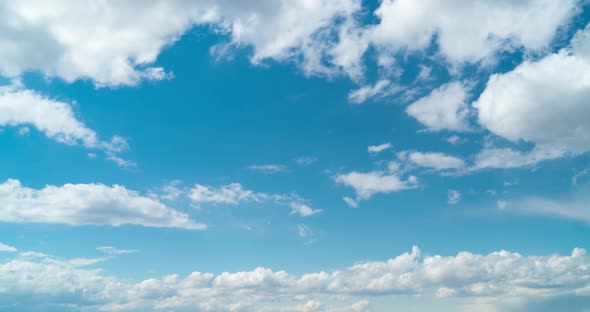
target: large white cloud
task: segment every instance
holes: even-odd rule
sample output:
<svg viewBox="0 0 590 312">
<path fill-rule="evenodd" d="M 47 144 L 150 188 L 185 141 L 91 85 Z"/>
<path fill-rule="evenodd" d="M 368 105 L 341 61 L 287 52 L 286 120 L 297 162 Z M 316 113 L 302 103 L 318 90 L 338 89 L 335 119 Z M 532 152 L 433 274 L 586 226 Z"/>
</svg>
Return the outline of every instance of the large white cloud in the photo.
<svg viewBox="0 0 590 312">
<path fill-rule="evenodd" d="M 563 51 L 557 54 L 550 55 L 537 62 L 526 61 L 511 72 L 491 76 L 484 91 L 474 105 L 478 110 L 479 123 L 495 134 L 515 142 L 522 140 L 555 148 L 561 148 L 576 153 L 590 150 L 590 122 L 587 117 L 590 113 L 590 106 L 588 100 L 590 93 L 590 64 L 587 59 Z"/>
<path fill-rule="evenodd" d="M 108 186 L 101 184 L 66 184 L 62 186 L 48 185 L 41 189 L 24 188 L 18 180 L 10 179 L 0 185 L 0 221 L 22 223 L 53 223 L 75 225 L 84 225 L 88 224 L 116 226 L 130 224 L 152 227 L 174 227 L 188 229 L 205 229 L 206 225 L 198 223 L 192 220 L 185 214 L 168 207 L 153 198 L 145 197 L 120 185 Z"/>
<path fill-rule="evenodd" d="M 576 0 L 557 1 L 549 0 L 529 0 L 523 1 L 489 0 L 462 1 L 458 0 L 383 0 L 375 13 L 380 19 L 379 24 L 371 29 L 368 34 L 372 43 L 387 52 L 405 49 L 419 51 L 428 48 L 433 40 L 439 45 L 441 54 L 452 62 L 471 62 L 486 61 L 495 56 L 496 53 L 520 47 L 530 50 L 541 50 L 549 46 L 560 26 L 566 25 L 570 18 L 580 9 L 576 6 L 581 2 Z"/>
<path fill-rule="evenodd" d="M 171 1 L 106 1 L 97 2 L 65 0 L 54 1 L 50 4 L 37 0 L 0 2 L 0 72 L 6 76 L 16 76 L 29 71 L 38 71 L 47 76 L 63 78 L 67 81 L 90 79 L 98 86 L 133 85 L 144 79 L 163 79 L 169 76 L 165 69 L 153 65 L 164 48 L 173 44 L 187 31 L 197 25 L 212 27 L 214 32 L 226 34 L 226 40 L 212 48 L 213 53 L 231 53 L 234 47 L 252 47 L 251 60 L 256 63 L 269 59 L 296 61 L 305 73 L 327 75 L 342 72 L 358 81 L 364 72 L 363 57 L 369 46 L 377 47 L 380 65 L 391 67 L 394 55 L 405 49 L 420 51 L 426 49 L 434 39 L 438 43 L 442 55 L 452 62 L 475 62 L 492 58 L 497 52 L 522 47 L 528 50 L 541 50 L 549 45 L 559 27 L 566 24 L 577 11 L 578 0 L 557 1 L 547 0 L 530 0 L 517 2 L 484 0 L 472 1 L 444 0 L 384 0 L 374 13 L 380 21 L 375 25 L 364 25 L 359 17 L 363 11 L 360 0 L 279 0 L 238 1 L 234 0 Z M 520 16 L 527 16 L 526 22 Z"/>
<path fill-rule="evenodd" d="M 484 255 L 462 252 L 454 256 L 421 256 L 420 250 L 415 247 L 411 251 L 385 261 L 360 263 L 341 270 L 294 275 L 287 272 L 260 267 L 250 271 L 214 273 L 194 272 L 185 277 L 173 275 L 131 283 L 112 277 L 106 277 L 101 270 L 76 266 L 74 261 L 41 255 L 37 257 L 17 257 L 0 263 L 0 304 L 14 303 L 17 297 L 21 305 L 52 304 L 72 305 L 81 309 L 96 310 L 146 311 L 159 308 L 167 310 L 184 311 L 272 311 L 279 299 L 285 311 L 322 311 L 329 308 L 327 302 L 353 299 L 351 305 L 343 304 L 339 311 L 361 311 L 371 306 L 365 299 L 377 296 L 406 294 L 419 295 L 423 298 L 442 297 L 466 297 L 495 299 L 500 302 L 514 298 L 550 298 L 556 295 L 571 295 L 588 293 L 587 285 L 590 280 L 590 260 L 584 249 L 574 249 L 570 255 L 526 256 L 516 253 L 500 251 Z M 308 298 L 306 302 L 297 304 L 301 298 Z"/>
<path fill-rule="evenodd" d="M 16 76 L 28 71 L 39 71 L 48 76 L 60 77 L 68 81 L 91 79 L 96 85 L 133 85 L 144 79 L 162 79 L 168 76 L 164 69 L 152 66 L 163 48 L 172 44 L 195 25 L 211 25 L 219 31 L 228 33 L 231 45 L 254 47 L 252 59 L 256 63 L 267 58 L 282 60 L 304 53 L 307 66 L 314 71 L 321 67 L 317 53 L 326 42 L 313 40 L 313 35 L 320 29 L 329 27 L 337 16 L 349 16 L 360 8 L 360 1 L 353 0 L 289 1 L 257 1 L 245 2 L 230 0 L 215 0 L 192 1 L 179 0 L 163 1 L 103 1 L 97 2 L 64 0 L 54 1 L 50 4 L 39 0 L 3 1 L 0 6 L 0 71 L 3 75 Z M 215 49 L 223 51 L 228 47 Z"/>
</svg>

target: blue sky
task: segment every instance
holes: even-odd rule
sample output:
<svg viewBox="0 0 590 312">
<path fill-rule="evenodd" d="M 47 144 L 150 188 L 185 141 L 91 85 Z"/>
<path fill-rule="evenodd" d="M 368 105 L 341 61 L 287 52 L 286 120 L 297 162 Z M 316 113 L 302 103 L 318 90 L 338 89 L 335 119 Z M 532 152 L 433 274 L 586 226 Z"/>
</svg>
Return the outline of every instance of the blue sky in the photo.
<svg viewBox="0 0 590 312">
<path fill-rule="evenodd" d="M 479 1 L 382 0 L 202 1 L 110 1 L 0 2 L 0 263 L 0 311 L 495 311 L 552 311 L 567 304 L 568 311 L 583 311 L 590 303 L 590 259 L 586 254 L 590 225 L 590 120 L 590 30 L 586 2 L 577 0 Z"/>
</svg>

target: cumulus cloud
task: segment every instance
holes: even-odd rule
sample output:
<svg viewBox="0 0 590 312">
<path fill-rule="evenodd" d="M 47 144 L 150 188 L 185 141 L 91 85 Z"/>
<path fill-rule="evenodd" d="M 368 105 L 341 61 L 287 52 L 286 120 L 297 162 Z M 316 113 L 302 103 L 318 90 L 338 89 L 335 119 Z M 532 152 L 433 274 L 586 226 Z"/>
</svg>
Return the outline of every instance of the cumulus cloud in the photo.
<svg viewBox="0 0 590 312">
<path fill-rule="evenodd" d="M 380 193 L 388 193 L 415 188 L 418 184 L 417 178 L 414 176 L 410 176 L 405 180 L 404 180 L 396 175 L 377 171 L 373 171 L 365 173 L 353 171 L 353 172 L 338 175 L 334 177 L 335 182 L 351 187 L 355 190 L 357 196 L 357 200 L 364 199 L 368 199 L 374 195 Z"/>
<path fill-rule="evenodd" d="M 0 34 L 0 71 L 4 76 L 16 77 L 25 72 L 37 71 L 48 77 L 58 77 L 69 82 L 81 79 L 88 79 L 98 86 L 134 85 L 143 80 L 159 80 L 168 78 L 173 75 L 155 64 L 162 50 L 172 45 L 196 25 L 226 37 L 211 49 L 216 57 L 242 47 L 251 48 L 251 62 L 257 64 L 269 59 L 281 62 L 287 61 L 296 62 L 306 75 L 327 75 L 344 74 L 359 82 L 364 72 L 363 58 L 370 46 L 376 50 L 379 65 L 391 73 L 395 55 L 402 51 L 426 51 L 434 41 L 440 54 L 453 64 L 484 62 L 491 62 L 499 52 L 522 48 L 528 51 L 540 51 L 548 47 L 560 27 L 566 25 L 577 11 L 578 0 L 559 1 L 534 0 L 517 3 L 502 1 L 480 0 L 467 2 L 424 0 L 382 0 L 373 13 L 377 20 L 375 24 L 365 25 L 361 18 L 364 8 L 360 0 L 327 0 L 263 1 L 247 2 L 219 0 L 188 1 L 178 0 L 144 2 L 102 2 L 89 5 L 71 0 L 62 0 L 50 6 L 36 0 L 1 3 Z M 351 95 L 352 102 L 361 102 L 384 91 L 384 78 L 374 86 L 364 87 Z M 525 23 L 521 16 L 528 16 Z"/>
<path fill-rule="evenodd" d="M 522 2 L 483 0 L 461 2 L 450 0 L 386 0 L 381 2 L 375 13 L 380 23 L 368 29 L 366 33 L 371 43 L 384 53 L 391 53 L 404 49 L 412 51 L 421 51 L 427 49 L 435 41 L 442 55 L 452 63 L 474 62 L 490 62 L 498 52 L 511 50 L 518 46 L 531 51 L 538 51 L 548 47 L 560 27 L 566 25 L 573 15 L 578 12 L 578 0 L 571 0 L 556 2 L 549 0 L 534 0 Z M 526 22 L 521 16 L 527 16 Z"/>
<path fill-rule="evenodd" d="M 112 160 L 122 167 L 126 167 L 134 163 L 121 158 L 116 154 L 128 148 L 126 140 L 119 136 L 115 136 L 109 141 L 101 141 L 96 132 L 88 127 L 77 118 L 70 103 L 55 100 L 42 95 L 37 92 L 23 88 L 18 82 L 11 85 L 0 87 L 0 126 L 9 127 L 23 127 L 19 132 L 23 129 L 29 129 L 28 126 L 33 127 L 49 138 L 61 143 L 69 145 L 81 145 L 87 148 L 103 150 L 107 155 L 107 159 Z"/>
<path fill-rule="evenodd" d="M 590 113 L 587 103 L 587 99 L 590 94 L 590 75 L 588 71 L 590 64 L 585 58 L 563 52 L 550 55 L 537 62 L 526 61 L 511 72 L 491 76 L 484 91 L 474 105 L 477 109 L 480 124 L 495 134 L 514 142 L 525 141 L 554 148 L 578 153 L 590 150 L 590 124 L 585 116 Z"/>
<path fill-rule="evenodd" d="M 3 75 L 16 76 L 28 71 L 38 71 L 47 76 L 59 77 L 69 82 L 80 79 L 90 79 L 99 86 L 133 85 L 144 79 L 161 80 L 171 76 L 163 68 L 153 65 L 161 51 L 175 42 L 188 30 L 197 25 L 209 25 L 221 33 L 227 33 L 230 46 L 253 46 L 252 61 L 256 63 L 268 58 L 285 61 L 295 54 L 306 56 L 302 68 L 322 72 L 320 64 L 313 59 L 321 56 L 323 48 L 328 42 L 314 40 L 314 36 L 319 30 L 329 28 L 336 17 L 349 16 L 360 8 L 360 2 L 352 0 L 324 1 L 311 1 L 302 0 L 286 2 L 260 1 L 249 3 L 207 0 L 195 2 L 179 0 L 149 2 L 101 2 L 90 5 L 76 1 L 63 0 L 50 5 L 34 0 L 2 3 L 0 45 L 6 47 L 0 53 L 0 71 Z"/>
<path fill-rule="evenodd" d="M 301 275 L 259 267 L 250 271 L 214 273 L 193 272 L 184 278 L 176 274 L 132 283 L 113 277 L 105 277 L 101 270 L 84 268 L 76 265 L 69 259 L 49 258 L 45 256 L 34 258 L 13 258 L 0 263 L 0 287 L 5 290 L 0 299 L 1 304 L 14 303 L 14 298 L 23 298 L 19 304 L 51 304 L 72 305 L 91 310 L 145 311 L 154 309 L 212 311 L 271 311 L 279 297 L 284 307 L 289 307 L 288 303 L 299 298 L 311 298 L 303 303 L 292 304 L 291 307 L 325 308 L 329 311 L 364 311 L 368 306 L 367 299 L 377 296 L 408 294 L 426 297 L 453 297 L 492 298 L 502 302 L 514 298 L 522 300 L 529 298 L 550 298 L 557 295 L 573 295 L 584 291 L 590 276 L 590 260 L 584 249 L 575 248 L 570 255 L 527 256 L 507 251 L 499 251 L 484 255 L 467 252 L 461 252 L 454 256 L 422 256 L 419 248 L 415 247 L 411 251 L 382 262 L 369 262 L 359 263 L 344 269 L 327 272 L 308 273 Z M 328 302 L 341 301 L 343 297 L 355 300 L 347 306 L 342 303 L 341 310 L 332 310 Z M 316 311 L 312 310 L 288 310 L 284 311 Z"/>
<path fill-rule="evenodd" d="M 40 189 L 34 189 L 22 186 L 20 180 L 10 179 L 0 185 L 0 201 L 3 203 L 0 208 L 0 220 L 5 222 L 26 223 L 52 223 L 74 225 L 108 225 L 117 226 L 129 224 L 140 225 L 150 227 L 172 227 L 188 229 L 205 229 L 206 225 L 195 222 L 187 215 L 171 208 L 154 199 L 143 196 L 120 185 L 107 186 L 102 184 L 66 184 L 62 186 L 48 185 Z"/>
<path fill-rule="evenodd" d="M 430 130 L 435 131 L 446 129 L 456 131 L 465 131 L 469 129 L 468 121 L 469 111 L 466 102 L 467 92 L 463 84 L 456 82 L 451 82 L 434 90 L 428 95 L 419 99 L 407 107 L 406 112 L 411 116 L 416 119 Z"/>
</svg>

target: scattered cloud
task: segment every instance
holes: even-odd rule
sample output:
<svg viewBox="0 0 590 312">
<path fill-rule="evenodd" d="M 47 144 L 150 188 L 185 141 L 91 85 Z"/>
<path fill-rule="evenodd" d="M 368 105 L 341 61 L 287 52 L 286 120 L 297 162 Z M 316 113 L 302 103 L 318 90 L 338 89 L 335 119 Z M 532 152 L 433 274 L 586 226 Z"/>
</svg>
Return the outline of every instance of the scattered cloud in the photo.
<svg viewBox="0 0 590 312">
<path fill-rule="evenodd" d="M 358 204 L 357 201 L 349 197 L 345 196 L 344 198 L 343 196 L 343 201 L 348 205 L 353 208 L 358 208 Z"/>
<path fill-rule="evenodd" d="M 313 234 L 313 232 L 310 227 L 304 224 L 301 224 L 297 226 L 298 231 L 298 235 L 303 238 L 305 238 Z"/>
<path fill-rule="evenodd" d="M 3 204 L 0 208 L 0 221 L 19 223 L 52 223 L 74 225 L 104 225 L 117 226 L 129 224 L 151 227 L 172 227 L 188 229 L 205 229 L 206 225 L 195 222 L 187 215 L 171 208 L 154 199 L 142 196 L 136 192 L 119 185 L 108 186 L 101 184 L 66 184 L 62 186 L 48 185 L 41 189 L 33 189 L 22 186 L 20 180 L 10 179 L 0 185 L 0 200 Z"/>
<path fill-rule="evenodd" d="M 298 214 L 304 217 L 311 216 L 322 212 L 322 209 L 315 209 L 311 207 L 306 203 L 307 201 L 296 194 L 291 194 L 287 195 L 256 192 L 245 188 L 239 183 L 233 183 L 217 187 L 213 187 L 197 184 L 188 192 L 188 196 L 195 207 L 199 207 L 203 204 L 213 204 L 236 205 L 243 203 L 257 203 L 272 202 L 281 205 L 289 205 L 292 210 L 291 214 Z"/>
<path fill-rule="evenodd" d="M 357 196 L 357 201 L 363 199 L 368 199 L 374 195 L 380 193 L 389 193 L 404 190 L 416 188 L 418 184 L 417 178 L 414 176 L 409 176 L 405 181 L 395 175 L 377 171 L 373 171 L 365 173 L 353 171 L 353 172 L 338 175 L 333 178 L 337 183 L 354 188 Z"/>
<path fill-rule="evenodd" d="M 463 84 L 457 82 L 453 82 L 442 86 L 434 90 L 428 95 L 416 101 L 407 107 L 406 112 L 411 116 L 416 119 L 430 130 L 435 131 L 446 129 L 454 131 L 465 131 L 469 130 L 468 120 L 469 112 L 466 102 L 467 96 L 467 91 Z"/>
<path fill-rule="evenodd" d="M 266 174 L 275 174 L 275 173 L 287 171 L 288 168 L 286 166 L 277 164 L 269 164 L 265 165 L 252 165 L 247 168 L 250 170 L 260 172 Z"/>
<path fill-rule="evenodd" d="M 296 157 L 295 162 L 300 166 L 307 166 L 316 163 L 318 160 L 318 158 L 309 156 L 302 156 L 297 158 Z"/>
<path fill-rule="evenodd" d="M 462 198 L 462 194 L 459 192 L 455 190 L 449 190 L 448 193 L 448 204 L 454 205 L 455 204 L 459 203 Z"/>
<path fill-rule="evenodd" d="M 415 152 L 401 152 L 397 154 L 399 158 L 405 161 L 408 161 L 415 166 L 419 167 L 430 168 L 437 171 L 440 171 L 452 169 L 461 169 L 465 167 L 465 162 L 461 159 L 457 157 L 440 153 L 428 152 L 429 153 Z"/>
<path fill-rule="evenodd" d="M 392 147 L 391 143 L 385 143 L 378 145 L 374 145 L 368 146 L 368 152 L 370 153 L 377 154 L 389 149 L 393 148 Z"/>
<path fill-rule="evenodd" d="M 320 213 L 324 210 L 319 209 L 315 209 L 305 204 L 297 202 L 293 202 L 289 204 L 292 210 L 291 214 L 298 214 L 303 217 L 306 217 L 315 215 Z"/>
<path fill-rule="evenodd" d="M 102 150 L 107 154 L 107 158 L 114 161 L 121 166 L 126 166 L 132 162 L 122 160 L 116 154 L 128 148 L 127 142 L 121 136 L 115 136 L 109 141 L 101 141 L 95 131 L 89 128 L 77 118 L 70 103 L 55 100 L 44 96 L 35 91 L 25 89 L 17 82 L 10 85 L 0 87 L 0 126 L 20 127 L 19 132 L 22 136 L 30 131 L 29 126 L 35 128 L 49 138 L 61 143 L 69 145 L 81 145 L 87 148 Z"/>
<path fill-rule="evenodd" d="M 137 253 L 140 251 L 136 249 L 119 249 L 115 247 L 111 246 L 100 246 L 102 247 L 97 247 L 96 250 L 111 255 L 121 255 L 128 254 Z"/>
<path fill-rule="evenodd" d="M 0 252 L 17 252 L 18 250 L 14 247 L 1 243 L 0 244 Z"/>
<path fill-rule="evenodd" d="M 373 85 L 363 86 L 357 89 L 350 92 L 348 96 L 349 102 L 356 104 L 362 104 L 368 100 L 376 98 L 377 99 L 396 94 L 404 90 L 404 88 L 400 86 L 394 84 L 388 80 L 380 80 Z"/>
</svg>

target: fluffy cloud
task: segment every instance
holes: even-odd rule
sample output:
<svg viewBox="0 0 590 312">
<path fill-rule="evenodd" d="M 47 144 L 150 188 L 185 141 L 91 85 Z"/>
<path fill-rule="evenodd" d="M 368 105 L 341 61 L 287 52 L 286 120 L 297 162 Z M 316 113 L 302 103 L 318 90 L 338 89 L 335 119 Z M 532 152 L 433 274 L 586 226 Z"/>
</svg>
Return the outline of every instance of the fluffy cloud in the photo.
<svg viewBox="0 0 590 312">
<path fill-rule="evenodd" d="M 127 224 L 132 224 L 153 227 L 174 227 L 188 229 L 203 229 L 207 226 L 191 220 L 189 216 L 166 206 L 154 199 L 142 196 L 119 185 L 109 186 L 98 184 L 66 184 L 62 186 L 48 185 L 41 189 L 24 188 L 18 180 L 10 179 L 0 185 L 0 200 L 2 204 L 0 208 L 0 220 L 5 222 L 28 223 L 54 223 L 74 225 L 84 225 L 88 224 L 117 226 Z"/>
<path fill-rule="evenodd" d="M 590 114 L 590 108 L 587 104 L 587 100 L 590 95 L 590 64 L 587 59 L 563 51 L 548 56 L 537 62 L 526 61 L 511 72 L 491 76 L 484 91 L 474 105 L 478 111 L 479 123 L 493 133 L 514 142 L 525 141 L 539 145 L 578 153 L 590 150 L 590 122 L 584 117 Z"/>
<path fill-rule="evenodd" d="M 570 0 L 557 2 L 550 0 L 532 0 L 519 2 L 486 0 L 467 1 L 441 0 L 383 0 L 374 14 L 380 19 L 379 24 L 369 29 L 366 34 L 374 45 L 385 54 L 404 49 L 420 51 L 429 47 L 434 39 L 439 48 L 441 54 L 452 63 L 488 61 L 498 52 L 511 50 L 515 47 L 522 47 L 528 50 L 538 51 L 548 47 L 560 26 L 566 25 L 572 16 L 578 12 L 578 0 Z M 521 16 L 527 16 L 526 22 Z"/>
<path fill-rule="evenodd" d="M 50 5 L 36 0 L 1 3 L 0 42 L 0 71 L 3 75 L 16 76 L 28 71 L 38 71 L 47 76 L 59 77 L 71 82 L 80 79 L 91 79 L 98 86 L 133 85 L 144 79 L 163 79 L 170 76 L 162 67 L 152 66 L 162 49 L 174 43 L 189 29 L 197 25 L 211 25 L 218 31 L 227 33 L 232 46 L 248 45 L 255 49 L 251 59 L 255 63 L 267 58 L 286 60 L 295 54 L 305 55 L 304 68 L 308 67 L 311 72 L 321 70 L 319 63 L 314 61 L 325 42 L 312 39 L 320 29 L 329 28 L 336 17 L 349 16 L 360 8 L 360 2 L 352 0 L 322 1 L 259 1 L 248 3 L 207 0 L 195 2 L 179 0 L 165 1 L 154 1 L 147 4 L 140 1 L 123 2 L 107 1 L 89 4 L 85 2 L 61 0 Z"/>
<path fill-rule="evenodd" d="M 153 309 L 211 311 L 270 311 L 280 297 L 283 308 L 298 298 L 311 298 L 304 303 L 291 305 L 300 309 L 288 308 L 282 311 L 327 311 L 362 311 L 368 307 L 368 302 L 364 299 L 333 310 L 324 302 L 353 298 L 403 294 L 416 294 L 421 296 L 492 298 L 503 301 L 513 298 L 550 298 L 556 295 L 571 295 L 584 292 L 590 277 L 590 260 L 584 249 L 574 249 L 570 255 L 528 256 L 505 251 L 499 251 L 484 255 L 462 252 L 454 256 L 421 256 L 420 250 L 415 247 L 411 251 L 383 262 L 369 262 L 356 264 L 343 270 L 309 273 L 298 276 L 287 272 L 258 267 L 251 271 L 225 272 L 218 274 L 194 272 L 185 277 L 174 275 L 149 279 L 133 284 L 111 277 L 105 277 L 99 269 L 87 269 L 74 265 L 72 261 L 46 256 L 10 259 L 0 264 L 0 304 L 15 303 L 14 298 L 21 298 L 19 305 L 42 303 L 47 304 L 74 305 L 82 309 L 97 310 L 144 311 Z"/>
<path fill-rule="evenodd" d="M 429 153 L 415 152 L 402 152 L 397 155 L 401 159 L 409 162 L 415 166 L 429 168 L 439 171 L 453 169 L 459 169 L 464 168 L 465 164 L 463 160 L 457 157 L 441 153 L 427 152 Z"/>
<path fill-rule="evenodd" d="M 107 155 L 107 159 L 115 161 L 119 165 L 125 167 L 132 163 L 117 156 L 116 154 L 128 148 L 126 140 L 119 136 L 115 136 L 109 141 L 101 141 L 95 131 L 89 128 L 77 118 L 70 103 L 50 99 L 34 91 L 25 89 L 17 82 L 11 85 L 0 87 L 0 126 L 9 127 L 26 126 L 20 130 L 30 128 L 26 127 L 31 126 L 57 142 L 69 145 L 81 145 L 87 148 L 103 150 Z"/>
<path fill-rule="evenodd" d="M 532 0 L 516 3 L 505 1 L 480 0 L 467 2 L 426 0 L 386 0 L 381 2 L 374 14 L 379 22 L 373 25 L 364 25 L 360 18 L 363 8 L 360 0 L 318 0 L 271 1 L 266 0 L 243 3 L 239 1 L 223 0 L 186 1 L 182 0 L 154 1 L 147 4 L 140 1 L 89 3 L 70 0 L 61 0 L 50 5 L 37 0 L 1 3 L 0 11 L 0 72 L 5 76 L 15 77 L 25 72 L 38 71 L 49 77 L 58 77 L 70 82 L 81 79 L 89 79 L 99 86 L 133 85 L 144 79 L 159 80 L 172 76 L 166 70 L 154 64 L 162 50 L 176 42 L 182 35 L 195 26 L 204 26 L 226 35 L 225 41 L 211 48 L 214 54 L 230 53 L 235 47 L 252 47 L 252 63 L 260 63 L 267 59 L 296 62 L 306 74 L 332 75 L 336 73 L 343 73 L 358 81 L 364 72 L 363 58 L 369 47 L 376 47 L 380 66 L 391 67 L 395 55 L 404 50 L 423 51 L 435 40 L 441 54 L 453 63 L 486 61 L 491 59 L 499 52 L 521 47 L 536 52 L 547 47 L 560 27 L 566 24 L 577 11 L 578 0 L 570 0 L 557 2 L 549 0 Z M 352 97 L 354 101 L 365 99 L 376 92 L 374 87 Z M 527 16 L 527 23 L 523 22 L 522 16 Z"/>
<path fill-rule="evenodd" d="M 452 82 L 432 91 L 430 94 L 418 100 L 407 107 L 406 112 L 428 128 L 430 130 L 437 131 L 445 129 L 456 131 L 464 131 L 469 129 L 467 118 L 469 114 L 468 108 L 466 102 L 467 92 L 464 86 L 458 82 Z"/>
<path fill-rule="evenodd" d="M 407 180 L 403 180 L 399 177 L 393 174 L 387 174 L 383 172 L 375 171 L 365 173 L 353 171 L 349 173 L 337 175 L 334 179 L 338 183 L 354 188 L 358 199 L 368 199 L 374 195 L 380 193 L 388 193 L 415 188 L 418 185 L 417 178 L 413 176 L 409 176 Z"/>
</svg>

